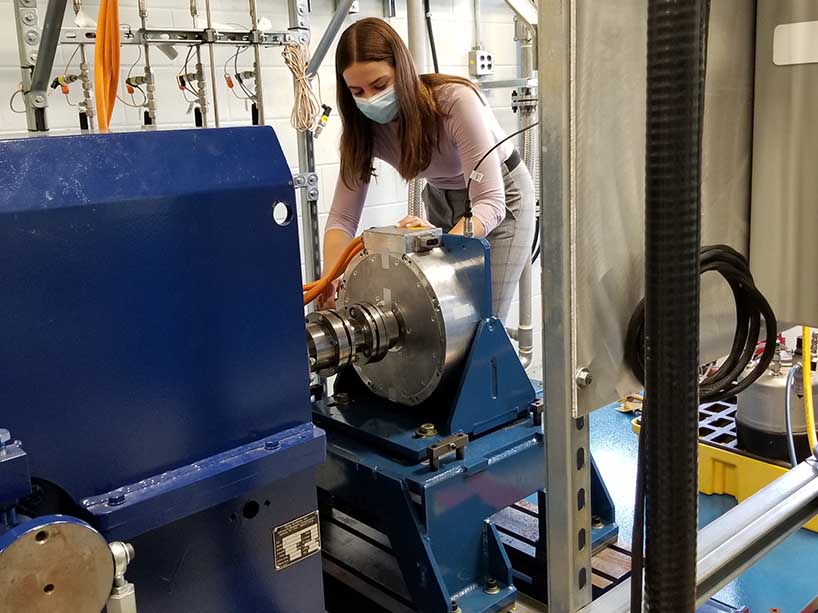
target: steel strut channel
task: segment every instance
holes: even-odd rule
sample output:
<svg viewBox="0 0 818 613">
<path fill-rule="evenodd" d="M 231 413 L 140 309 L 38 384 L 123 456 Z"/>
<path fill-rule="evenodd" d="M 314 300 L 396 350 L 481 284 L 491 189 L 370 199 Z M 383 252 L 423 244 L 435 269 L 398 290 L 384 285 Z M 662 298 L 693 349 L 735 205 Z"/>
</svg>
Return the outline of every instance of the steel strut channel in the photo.
<svg viewBox="0 0 818 613">
<path fill-rule="evenodd" d="M 135 30 L 126 28 L 121 30 L 120 40 L 122 45 L 139 45 L 198 44 L 209 43 L 207 30 L 176 28 L 148 28 L 144 30 Z M 285 31 L 281 32 L 257 31 L 258 45 L 264 47 L 273 47 L 286 45 L 290 42 L 304 42 L 308 37 L 306 33 Z M 257 44 L 252 41 L 254 36 L 251 30 L 227 30 L 223 31 L 215 31 L 213 44 L 217 45 L 238 46 L 246 46 Z M 94 28 L 73 28 L 62 28 L 59 39 L 59 44 L 95 44 L 96 32 Z"/>
<path fill-rule="evenodd" d="M 574 192 L 575 168 L 572 149 L 575 126 L 574 44 L 576 19 L 576 0 L 539 0 L 538 51 L 541 83 L 549 84 L 539 89 L 541 175 L 551 178 L 540 183 L 540 199 L 542 206 L 541 241 L 541 294 L 545 297 L 543 307 L 542 345 L 544 384 L 545 462 L 547 466 L 547 562 L 549 610 L 553 613 L 574 613 L 592 600 L 591 548 L 586 545 L 591 529 L 591 505 L 576 502 L 586 498 L 591 486 L 589 463 L 590 447 L 588 419 L 577 414 L 576 359 L 575 282 L 576 205 Z"/>
</svg>

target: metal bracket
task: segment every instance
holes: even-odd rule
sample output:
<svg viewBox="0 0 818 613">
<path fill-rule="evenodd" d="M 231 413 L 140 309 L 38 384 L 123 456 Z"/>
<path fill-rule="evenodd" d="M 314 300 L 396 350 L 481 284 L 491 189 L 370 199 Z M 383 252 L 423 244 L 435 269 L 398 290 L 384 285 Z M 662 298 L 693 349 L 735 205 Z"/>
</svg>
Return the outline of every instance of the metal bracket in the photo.
<svg viewBox="0 0 818 613">
<path fill-rule="evenodd" d="M 463 460 L 465 456 L 465 449 L 469 441 L 468 435 L 462 433 L 458 433 L 442 439 L 427 448 L 427 457 L 429 461 L 429 466 L 431 471 L 437 471 L 440 467 L 440 460 L 447 455 L 454 452 L 457 460 Z"/>
<path fill-rule="evenodd" d="M 203 31 L 203 39 L 205 43 L 211 44 L 216 42 L 218 38 L 217 32 L 212 28 L 208 28 Z"/>
<path fill-rule="evenodd" d="M 28 92 L 31 88 L 32 73 L 37 60 L 40 34 L 37 0 L 15 0 L 14 5 L 18 49 L 21 72 L 22 93 Z M 29 130 L 36 130 L 36 119 L 33 104 L 26 95 L 21 96 L 26 109 L 27 125 Z"/>
<path fill-rule="evenodd" d="M 536 87 L 538 82 L 537 78 L 518 78 L 516 79 L 497 80 L 485 81 L 480 81 L 480 89 L 500 89 L 520 87 Z"/>
<path fill-rule="evenodd" d="M 218 31 L 212 28 L 201 30 L 169 28 L 136 30 L 122 29 L 120 35 L 121 44 L 155 45 L 194 44 L 211 44 L 237 46 L 256 44 L 269 47 L 286 45 L 290 42 L 307 42 L 310 34 L 300 31 L 266 32 L 247 30 L 234 30 Z M 61 29 L 59 44 L 77 44 L 81 43 L 94 44 L 96 40 L 96 29 L 69 27 Z"/>
<path fill-rule="evenodd" d="M 319 182 L 318 174 L 314 172 L 306 172 L 293 175 L 293 186 L 298 189 L 305 189 L 309 200 L 317 200 L 319 195 L 318 181 Z"/>
<path fill-rule="evenodd" d="M 511 106 L 512 111 L 516 113 L 519 109 L 523 113 L 536 111 L 538 103 L 538 96 L 536 91 L 536 87 L 530 86 L 524 86 L 519 91 L 515 89 L 512 93 Z"/>
<path fill-rule="evenodd" d="M 544 410 L 544 401 L 538 398 L 530 405 L 533 422 L 534 425 L 541 426 Z"/>
</svg>

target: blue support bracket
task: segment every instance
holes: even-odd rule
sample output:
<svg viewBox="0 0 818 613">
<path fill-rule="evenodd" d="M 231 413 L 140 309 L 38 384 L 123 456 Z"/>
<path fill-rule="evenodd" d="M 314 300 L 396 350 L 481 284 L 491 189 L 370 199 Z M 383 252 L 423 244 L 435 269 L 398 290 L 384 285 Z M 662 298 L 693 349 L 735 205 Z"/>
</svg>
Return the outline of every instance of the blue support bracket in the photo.
<svg viewBox="0 0 818 613">
<path fill-rule="evenodd" d="M 528 417 L 484 435 L 469 443 L 461 460 L 453 456 L 442 457 L 439 471 L 431 471 L 427 464 L 405 464 L 341 432 L 334 433 L 328 444 L 328 460 L 318 471 L 319 488 L 329 493 L 333 506 L 386 534 L 416 608 L 427 613 L 449 613 L 454 599 L 464 611 L 503 611 L 513 604 L 516 595 L 511 576 L 511 566 L 494 523 L 485 519 L 545 486 L 545 471 L 542 459 L 543 438 L 539 427 Z M 490 579 L 497 583 L 493 589 L 488 588 Z"/>
<path fill-rule="evenodd" d="M 178 468 L 82 501 L 82 505 L 95 519 L 95 525 L 109 540 L 127 539 L 212 507 L 322 462 L 325 456 L 325 433 L 308 422 L 302 425 Z"/>
<path fill-rule="evenodd" d="M 472 435 L 477 435 L 509 422 L 528 411 L 536 396 L 535 389 L 521 364 L 501 322 L 496 317 L 481 321 L 472 344 L 458 391 L 454 408 L 450 415 L 447 432 L 463 431 Z"/>
</svg>

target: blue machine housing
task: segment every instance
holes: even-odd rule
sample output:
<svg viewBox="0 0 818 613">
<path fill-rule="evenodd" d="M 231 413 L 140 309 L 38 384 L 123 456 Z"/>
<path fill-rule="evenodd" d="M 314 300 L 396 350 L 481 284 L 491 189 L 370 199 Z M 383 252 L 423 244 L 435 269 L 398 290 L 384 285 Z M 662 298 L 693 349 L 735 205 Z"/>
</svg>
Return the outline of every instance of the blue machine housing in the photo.
<svg viewBox="0 0 818 613">
<path fill-rule="evenodd" d="M 276 572 L 271 530 L 316 509 L 313 468 L 325 458 L 324 432 L 312 425 L 296 223 L 276 224 L 271 213 L 274 203 L 285 202 L 294 220 L 295 200 L 290 171 L 274 133 L 267 127 L 20 139 L 0 143 L 0 350 L 0 424 L 24 443 L 36 492 L 19 506 L 27 514 L 71 513 L 87 521 L 109 539 L 130 539 L 137 555 L 127 574 L 137 587 L 140 612 L 323 611 L 320 556 L 313 556 Z"/>
</svg>

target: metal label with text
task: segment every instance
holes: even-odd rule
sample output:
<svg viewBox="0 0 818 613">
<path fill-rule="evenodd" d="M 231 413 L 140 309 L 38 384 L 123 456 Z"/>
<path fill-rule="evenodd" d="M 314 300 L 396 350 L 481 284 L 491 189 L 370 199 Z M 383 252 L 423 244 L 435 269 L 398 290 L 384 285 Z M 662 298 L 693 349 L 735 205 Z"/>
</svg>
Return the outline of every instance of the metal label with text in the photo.
<svg viewBox="0 0 818 613">
<path fill-rule="evenodd" d="M 275 571 L 280 571 L 321 551 L 321 545 L 318 510 L 277 527 L 273 531 L 273 543 L 275 555 Z"/>
</svg>

